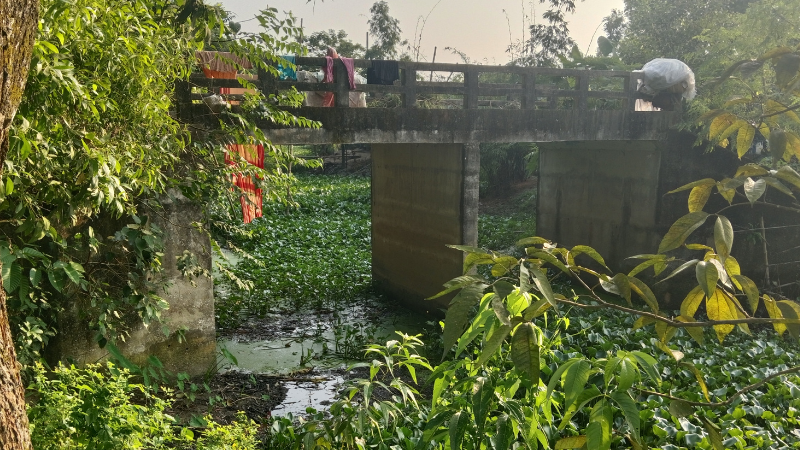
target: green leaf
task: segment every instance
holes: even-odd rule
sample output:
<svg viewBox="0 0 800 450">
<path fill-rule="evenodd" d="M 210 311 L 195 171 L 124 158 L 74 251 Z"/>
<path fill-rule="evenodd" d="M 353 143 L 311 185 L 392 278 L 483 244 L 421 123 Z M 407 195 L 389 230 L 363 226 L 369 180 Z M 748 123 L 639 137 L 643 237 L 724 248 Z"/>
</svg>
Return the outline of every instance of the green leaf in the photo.
<svg viewBox="0 0 800 450">
<path fill-rule="evenodd" d="M 590 374 L 591 366 L 589 362 L 584 360 L 581 360 L 569 367 L 565 372 L 563 386 L 565 397 L 564 407 L 569 408 L 577 399 L 580 394 L 584 389 Z"/>
<path fill-rule="evenodd" d="M 498 295 L 491 302 L 492 308 L 496 316 L 502 324 L 507 326 L 511 326 L 510 318 L 510 314 L 505 305 Z"/>
<path fill-rule="evenodd" d="M 66 283 L 67 279 L 66 275 L 63 270 L 52 269 L 47 271 L 48 279 L 53 287 L 59 292 L 61 292 Z"/>
<path fill-rule="evenodd" d="M 688 209 L 690 213 L 693 212 L 702 211 L 711 195 L 714 185 L 704 185 L 700 186 L 694 187 L 690 193 L 688 200 Z"/>
<path fill-rule="evenodd" d="M 641 365 L 650 378 L 659 386 L 661 385 L 661 378 L 658 371 L 655 368 L 657 361 L 651 356 L 644 353 L 640 351 L 635 351 L 630 353 L 636 360 L 639 365 Z"/>
<path fill-rule="evenodd" d="M 779 180 L 773 177 L 765 177 L 761 178 L 767 183 L 767 185 L 792 198 L 796 198 L 789 188 Z"/>
<path fill-rule="evenodd" d="M 712 297 L 717 288 L 717 282 L 719 279 L 719 274 L 715 265 L 706 261 L 697 262 L 696 269 L 696 277 L 700 286 L 708 298 Z"/>
<path fill-rule="evenodd" d="M 717 289 L 713 296 L 707 297 L 706 306 L 707 316 L 713 321 L 735 320 L 739 317 L 735 306 L 723 289 Z M 732 324 L 722 324 L 713 326 L 720 342 L 723 342 L 724 338 L 736 327 Z"/>
<path fill-rule="evenodd" d="M 776 177 L 793 185 L 795 188 L 800 189 L 800 175 L 793 169 L 790 166 L 786 165 L 777 170 Z"/>
<path fill-rule="evenodd" d="M 31 286 L 35 288 L 38 287 L 38 286 L 42 279 L 42 273 L 41 269 L 33 268 L 30 271 L 29 276 L 31 284 Z"/>
<path fill-rule="evenodd" d="M 721 256 L 723 259 L 729 256 L 732 249 L 734 235 L 731 222 L 724 216 L 719 215 L 717 218 L 714 228 L 714 238 L 717 254 Z"/>
<path fill-rule="evenodd" d="M 495 264 L 492 268 L 491 272 L 494 277 L 500 277 L 504 275 L 509 272 L 512 268 L 516 266 L 519 262 L 516 258 L 509 256 L 503 256 L 494 260 Z"/>
<path fill-rule="evenodd" d="M 449 422 L 450 450 L 461 450 L 463 441 L 466 434 L 467 427 L 469 426 L 471 417 L 469 413 L 465 411 L 457 411 L 452 417 Z"/>
<path fill-rule="evenodd" d="M 493 284 L 493 290 L 497 296 L 502 300 L 506 299 L 516 288 L 515 286 L 508 282 L 504 281 L 498 281 Z"/>
<path fill-rule="evenodd" d="M 749 278 L 743 275 L 732 275 L 732 278 L 741 285 L 741 290 L 747 295 L 752 315 L 755 315 L 757 309 L 759 304 L 759 291 L 755 283 Z"/>
<path fill-rule="evenodd" d="M 708 213 L 701 211 L 697 211 L 688 214 L 682 217 L 672 225 L 670 229 L 663 239 L 659 246 L 658 253 L 663 253 L 677 248 L 681 246 L 692 232 L 701 226 L 705 222 L 709 215 Z"/>
<path fill-rule="evenodd" d="M 683 264 L 677 268 L 669 275 L 658 282 L 659 283 L 663 282 L 672 278 L 682 272 L 688 268 L 693 266 L 701 260 L 693 259 Z"/>
<path fill-rule="evenodd" d="M 709 439 L 714 449 L 715 450 L 724 450 L 725 448 L 719 428 L 705 417 L 700 415 L 699 418 L 703 423 L 705 428 L 708 433 Z"/>
<path fill-rule="evenodd" d="M 584 406 L 589 402 L 603 395 L 595 385 L 590 385 L 589 387 L 581 392 L 575 403 L 566 410 L 561 422 L 558 427 L 559 430 L 563 430 L 569 423 L 569 422 L 575 414 L 583 410 Z"/>
<path fill-rule="evenodd" d="M 549 383 L 548 381 L 547 397 L 551 396 L 556 384 L 560 382 L 563 375 L 567 370 L 575 364 L 582 361 L 581 359 L 573 358 L 559 365 L 555 372 L 550 378 Z"/>
<path fill-rule="evenodd" d="M 523 312 L 523 320 L 530 321 L 535 318 L 540 316 L 549 309 L 552 305 L 545 299 L 541 299 L 534 303 Z"/>
<path fill-rule="evenodd" d="M 634 277 L 628 277 L 630 284 L 632 290 L 637 293 L 638 296 L 643 299 L 653 312 L 658 312 L 659 310 L 658 303 L 655 296 L 651 290 L 645 283 L 638 279 Z"/>
<path fill-rule="evenodd" d="M 540 237 L 530 237 L 528 238 L 524 238 L 516 242 L 516 246 L 521 247 L 525 247 L 537 245 L 541 245 L 546 243 L 550 243 L 550 241 L 544 238 Z"/>
<path fill-rule="evenodd" d="M 507 325 L 500 325 L 486 341 L 481 351 L 477 364 L 480 366 L 484 365 L 497 351 L 502 345 L 505 339 L 512 330 L 512 327 Z"/>
<path fill-rule="evenodd" d="M 3 285 L 7 293 L 11 294 L 17 290 L 22 280 L 22 267 L 15 260 L 9 264 L 3 265 L 2 270 Z"/>
<path fill-rule="evenodd" d="M 587 438 L 584 434 L 580 436 L 575 436 L 563 438 L 556 442 L 554 449 L 556 450 L 579 449 L 585 447 L 587 440 Z"/>
<path fill-rule="evenodd" d="M 536 284 L 537 288 L 551 305 L 554 309 L 558 310 L 558 305 L 554 294 L 551 286 L 545 274 L 540 270 L 535 268 L 531 268 L 531 272 L 534 276 L 534 283 Z"/>
<path fill-rule="evenodd" d="M 571 252 L 575 255 L 581 254 L 585 254 L 603 266 L 603 267 L 608 268 L 603 258 L 596 250 L 591 247 L 583 245 L 579 245 L 572 248 Z"/>
<path fill-rule="evenodd" d="M 5 192 L 6 196 L 11 195 L 13 192 L 14 188 L 14 184 L 10 176 L 6 178 Z"/>
<path fill-rule="evenodd" d="M 538 383 L 540 375 L 540 348 L 535 325 L 529 323 L 522 323 L 515 331 L 511 341 L 511 358 L 516 368 L 527 375 L 534 384 L 535 387 Z"/>
<path fill-rule="evenodd" d="M 695 412 L 693 407 L 686 402 L 681 400 L 671 400 L 669 406 L 669 410 L 670 414 L 678 418 L 690 416 Z"/>
<path fill-rule="evenodd" d="M 511 444 L 514 436 L 512 424 L 507 414 L 501 413 L 496 420 L 495 434 L 490 438 L 494 449 L 507 449 L 511 448 Z"/>
<path fill-rule="evenodd" d="M 777 319 L 784 318 L 783 314 L 776 301 L 769 296 L 764 294 L 763 298 L 764 304 L 770 318 Z M 773 325 L 778 335 L 782 335 L 787 329 L 787 325 L 783 323 L 774 323 Z"/>
<path fill-rule="evenodd" d="M 638 274 L 650 267 L 660 262 L 664 261 L 664 255 L 657 255 L 659 256 L 649 260 L 643 262 L 638 265 L 628 273 L 628 277 L 633 277 Z"/>
<path fill-rule="evenodd" d="M 765 192 L 767 187 L 766 180 L 762 179 L 754 180 L 748 177 L 744 183 L 744 188 L 745 194 L 751 204 L 755 203 Z"/>
<path fill-rule="evenodd" d="M 469 315 L 472 309 L 480 300 L 487 285 L 480 283 L 467 286 L 460 291 L 452 300 L 446 314 L 443 338 L 444 351 L 443 358 L 456 342 L 463 332 L 466 325 L 469 321 Z"/>
<path fill-rule="evenodd" d="M 586 429 L 587 443 L 587 450 L 609 450 L 611 445 L 612 431 L 612 425 L 613 413 L 605 398 L 596 403 L 590 414 L 590 422 Z"/>
<path fill-rule="evenodd" d="M 703 186 L 714 186 L 716 183 L 715 179 L 707 178 L 705 179 L 699 180 L 685 185 L 667 193 L 670 194 L 692 189 L 696 187 Z"/>
<path fill-rule="evenodd" d="M 640 432 L 640 420 L 639 411 L 634 401 L 627 392 L 621 391 L 616 391 L 611 394 L 610 397 L 618 406 L 622 411 L 626 421 L 634 436 L 637 441 L 639 440 Z"/>
<path fill-rule="evenodd" d="M 697 310 L 702 302 L 704 298 L 704 291 L 701 286 L 697 286 L 691 291 L 687 295 L 683 301 L 681 305 L 680 311 L 682 316 L 693 318 Z"/>
<path fill-rule="evenodd" d="M 549 253 L 537 250 L 537 251 L 527 253 L 531 258 L 540 259 L 554 266 L 566 274 L 572 277 L 572 272 L 560 261 L 553 255 Z"/>
<path fill-rule="evenodd" d="M 484 377 L 478 377 L 473 385 L 473 389 L 472 404 L 475 423 L 479 430 L 483 429 L 485 421 L 490 409 L 490 405 L 491 401 L 494 396 L 494 388 L 492 385 L 490 380 Z"/>
<path fill-rule="evenodd" d="M 699 345 L 704 346 L 704 330 L 700 327 L 686 327 L 682 329 L 684 329 Z M 692 317 L 682 315 L 675 318 L 675 320 L 685 323 L 696 322 L 696 320 Z M 700 298 L 702 301 L 702 294 Z"/>
<path fill-rule="evenodd" d="M 737 143 L 737 153 L 740 160 L 744 155 L 750 148 L 752 144 L 755 137 L 756 129 L 755 127 L 748 123 L 746 123 L 738 129 L 736 145 Z"/>
<path fill-rule="evenodd" d="M 776 302 L 785 319 L 800 319 L 800 304 L 790 300 L 783 300 Z M 786 326 L 791 336 L 800 341 L 800 324 L 792 323 L 787 323 Z"/>
<path fill-rule="evenodd" d="M 749 163 L 739 167 L 736 172 L 734 178 L 760 176 L 768 175 L 769 171 L 761 166 L 753 163 Z"/>
<path fill-rule="evenodd" d="M 460 276 L 453 279 L 444 284 L 445 290 L 442 291 L 433 296 L 426 299 L 426 300 L 430 300 L 438 298 L 455 291 L 461 289 L 465 287 L 473 284 L 482 283 L 484 280 L 478 277 L 469 275 L 463 275 L 465 276 Z"/>
<path fill-rule="evenodd" d="M 703 377 L 702 373 L 693 363 L 685 362 L 681 362 L 680 365 L 681 367 L 685 367 L 691 371 L 694 375 L 697 381 L 700 386 L 706 401 L 710 402 L 710 398 L 707 386 Z"/>
</svg>

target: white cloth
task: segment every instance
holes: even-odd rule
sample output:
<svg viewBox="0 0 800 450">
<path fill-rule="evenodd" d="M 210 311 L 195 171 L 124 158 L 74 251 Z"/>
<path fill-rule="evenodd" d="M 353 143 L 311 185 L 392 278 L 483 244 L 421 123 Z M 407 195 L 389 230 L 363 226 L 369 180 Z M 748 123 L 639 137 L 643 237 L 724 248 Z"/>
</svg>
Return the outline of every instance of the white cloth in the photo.
<svg viewBox="0 0 800 450">
<path fill-rule="evenodd" d="M 650 95 L 655 95 L 661 92 L 667 91 L 682 95 L 682 97 L 688 100 L 692 100 L 696 95 L 695 78 L 691 69 L 684 62 L 674 59 L 657 58 L 644 65 L 640 72 L 644 72 L 644 81 L 640 80 L 640 84 L 638 88 L 639 92 Z"/>
</svg>

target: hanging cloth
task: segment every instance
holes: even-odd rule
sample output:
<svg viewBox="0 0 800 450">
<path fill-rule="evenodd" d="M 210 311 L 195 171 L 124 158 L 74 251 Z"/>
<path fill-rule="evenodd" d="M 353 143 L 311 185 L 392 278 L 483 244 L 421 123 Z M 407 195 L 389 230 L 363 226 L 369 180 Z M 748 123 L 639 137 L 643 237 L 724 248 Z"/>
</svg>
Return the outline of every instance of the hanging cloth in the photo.
<svg viewBox="0 0 800 450">
<path fill-rule="evenodd" d="M 232 183 L 236 186 L 241 189 L 242 193 L 240 199 L 243 215 L 244 223 L 250 223 L 254 219 L 258 217 L 262 217 L 262 209 L 263 205 L 262 190 L 257 188 L 251 176 L 247 176 L 240 174 L 232 174 Z M 225 156 L 225 162 L 230 165 L 235 165 L 238 160 L 231 155 L 236 154 L 243 158 L 249 163 L 254 165 L 262 169 L 264 168 L 264 149 L 263 145 L 254 145 L 228 144 Z"/>
<path fill-rule="evenodd" d="M 279 78 L 282 80 L 297 80 L 296 70 L 288 66 L 284 67 L 282 63 L 279 63 L 278 66 Z M 285 55 L 280 57 L 289 63 L 294 65 L 296 60 L 294 55 Z"/>
<path fill-rule="evenodd" d="M 337 58 L 326 56 L 326 63 L 323 67 L 323 83 L 333 83 L 334 79 L 334 65 L 336 59 L 340 60 L 346 69 L 350 90 L 356 90 L 354 59 L 341 57 Z M 334 107 L 334 93 L 330 92 L 326 92 L 323 96 L 323 107 Z"/>
<path fill-rule="evenodd" d="M 373 60 L 370 67 L 367 72 L 367 84 L 388 85 L 393 85 L 396 80 L 399 80 L 399 66 L 397 61 L 385 60 Z"/>
</svg>

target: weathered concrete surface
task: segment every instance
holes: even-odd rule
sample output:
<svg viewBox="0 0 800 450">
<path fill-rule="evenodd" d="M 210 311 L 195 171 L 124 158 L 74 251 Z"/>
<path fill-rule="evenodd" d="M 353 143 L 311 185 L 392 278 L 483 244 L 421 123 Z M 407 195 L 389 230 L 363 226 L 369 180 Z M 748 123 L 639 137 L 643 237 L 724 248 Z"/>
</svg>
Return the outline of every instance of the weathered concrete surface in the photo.
<svg viewBox="0 0 800 450">
<path fill-rule="evenodd" d="M 664 139 L 667 130 L 681 117 L 675 112 L 650 112 L 583 110 L 525 110 L 469 109 L 459 110 L 404 108 L 305 108 L 290 109 L 294 115 L 321 122 L 324 127 L 319 129 L 287 128 L 265 121 L 258 124 L 275 144 L 377 143 L 422 143 L 517 142 L 659 140 Z M 218 127 L 218 117 L 203 109 L 204 105 L 193 105 L 193 123 L 206 123 L 211 127 Z"/>
<path fill-rule="evenodd" d="M 658 181 L 661 158 L 660 152 L 653 142 L 640 142 L 610 141 L 606 142 L 572 142 L 540 144 L 540 166 L 537 234 L 552 240 L 563 246 L 590 245 L 603 255 L 612 269 L 621 270 L 624 258 L 639 253 L 653 252 L 659 241 L 656 219 L 655 207 L 658 202 Z"/>
<path fill-rule="evenodd" d="M 203 374 L 216 363 L 216 341 L 213 290 L 212 278 L 200 277 L 194 279 L 195 286 L 181 274 L 176 265 L 176 258 L 188 250 L 196 256 L 198 265 L 211 272 L 210 241 L 208 235 L 193 228 L 191 223 L 204 221 L 200 208 L 190 202 L 178 192 L 172 191 L 169 198 L 162 199 L 163 210 L 152 212 L 150 216 L 153 223 L 163 231 L 164 249 L 162 276 L 168 284 L 166 291 L 158 293 L 169 303 L 169 309 L 162 313 L 164 324 L 154 323 L 146 328 L 135 314 L 126 314 L 126 324 L 131 334 L 124 341 L 116 343 L 125 356 L 137 364 L 144 364 L 149 355 L 157 356 L 167 370 L 177 373 L 185 372 L 192 376 Z M 108 352 L 97 345 L 87 319 L 81 313 L 81 302 L 76 300 L 59 317 L 57 338 L 47 347 L 48 358 L 52 361 L 73 361 L 79 364 L 91 363 L 103 360 L 108 356 Z M 169 328 L 170 334 L 166 336 L 162 329 L 163 325 Z M 179 330 L 183 330 L 183 339 L 179 342 Z"/>
<path fill-rule="evenodd" d="M 448 248 L 446 244 L 460 244 L 475 245 L 477 241 L 477 222 L 479 146 L 475 144 L 466 145 L 396 144 L 374 144 L 372 148 L 372 269 L 376 289 L 404 303 L 432 312 L 447 306 L 448 300 L 428 301 L 423 300 L 440 291 L 443 283 L 461 274 L 463 262 L 462 252 Z"/>
<path fill-rule="evenodd" d="M 711 152 L 695 145 L 695 136 L 688 133 L 670 132 L 660 142 L 574 142 L 541 144 L 537 234 L 555 241 L 564 246 L 589 245 L 597 249 L 614 272 L 627 272 L 642 261 L 625 258 L 633 255 L 655 253 L 662 238 L 676 220 L 688 213 L 687 200 L 690 191 L 672 194 L 668 192 L 688 183 L 705 178 L 721 179 L 732 176 L 741 162 L 732 152 L 722 149 Z M 797 249 L 800 238 L 800 228 L 796 225 L 800 214 L 759 205 L 752 207 L 745 205 L 723 212 L 733 223 L 735 236 L 732 254 L 739 262 L 743 273 L 770 292 L 792 297 L 799 295 L 800 266 Z M 696 282 L 693 271 L 689 271 L 664 283 L 654 284 L 653 271 L 649 269 L 637 276 L 650 283 L 660 302 L 667 307 L 677 307 Z M 715 218 L 711 216 L 705 224 L 693 233 L 688 242 L 702 243 L 713 247 L 713 226 Z M 766 268 L 763 244 L 757 234 L 763 216 L 767 230 L 771 285 L 763 286 Z M 704 253 L 683 248 L 668 253 L 678 259 L 670 265 L 669 271 L 684 261 L 702 257 Z M 704 209 L 713 214 L 729 205 L 715 190 Z M 765 197 L 768 201 L 786 205 L 791 203 L 787 197 L 770 188 Z"/>
</svg>

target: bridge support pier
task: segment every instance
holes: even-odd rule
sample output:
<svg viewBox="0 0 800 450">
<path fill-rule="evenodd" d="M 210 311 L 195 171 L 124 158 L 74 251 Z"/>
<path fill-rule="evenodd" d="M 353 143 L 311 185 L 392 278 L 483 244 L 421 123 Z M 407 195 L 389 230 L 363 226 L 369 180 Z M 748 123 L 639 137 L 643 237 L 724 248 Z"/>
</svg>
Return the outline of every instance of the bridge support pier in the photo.
<svg viewBox="0 0 800 450">
<path fill-rule="evenodd" d="M 376 290 L 409 306 L 433 312 L 448 305 L 449 297 L 435 301 L 423 300 L 442 290 L 442 284 L 462 273 L 463 259 L 462 252 L 446 247 L 447 244 L 477 245 L 477 231 L 480 152 L 478 143 L 461 144 L 372 144 L 372 264 L 373 280 Z"/>
</svg>

